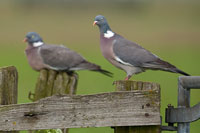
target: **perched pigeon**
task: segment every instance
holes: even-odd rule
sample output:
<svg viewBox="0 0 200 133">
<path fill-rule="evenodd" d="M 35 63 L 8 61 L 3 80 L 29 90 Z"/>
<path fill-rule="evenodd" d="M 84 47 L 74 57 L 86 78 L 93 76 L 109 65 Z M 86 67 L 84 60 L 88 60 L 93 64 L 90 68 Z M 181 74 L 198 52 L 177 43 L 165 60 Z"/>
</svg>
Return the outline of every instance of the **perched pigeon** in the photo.
<svg viewBox="0 0 200 133">
<path fill-rule="evenodd" d="M 165 61 L 164 61 L 154 54 L 135 43 L 128 40 L 112 31 L 107 22 L 107 21 L 104 16 L 100 15 L 98 15 L 97 17 L 96 15 L 93 25 L 98 25 L 100 32 L 100 45 L 103 56 L 112 64 L 118 68 L 122 69 L 123 70 L 127 73 L 127 77 L 124 79 L 126 80 L 130 79 L 132 75 L 137 74 L 143 72 L 148 69 L 155 70 L 161 70 L 175 73 L 179 73 L 188 76 L 190 75 L 180 70 L 173 65 Z"/>
<path fill-rule="evenodd" d="M 108 72 L 108 71 L 101 69 L 101 67 L 95 64 L 89 62 L 82 57 L 82 56 L 75 52 L 62 45 L 46 45 L 38 34 L 34 32 L 29 32 L 24 40 L 24 41 L 28 43 L 28 45 L 25 51 L 30 65 L 33 69 L 38 71 L 44 68 L 48 69 L 52 69 L 58 71 L 67 71 L 67 72 L 79 70 L 88 70 L 95 71 L 99 72 L 108 76 L 112 76 L 112 73 Z"/>
</svg>

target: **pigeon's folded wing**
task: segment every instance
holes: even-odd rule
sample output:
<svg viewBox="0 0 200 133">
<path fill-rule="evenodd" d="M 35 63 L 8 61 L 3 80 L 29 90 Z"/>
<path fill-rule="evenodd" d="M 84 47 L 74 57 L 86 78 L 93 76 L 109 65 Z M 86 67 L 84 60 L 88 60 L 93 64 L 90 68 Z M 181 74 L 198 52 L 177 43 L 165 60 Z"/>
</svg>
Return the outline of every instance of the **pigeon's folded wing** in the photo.
<svg viewBox="0 0 200 133">
<path fill-rule="evenodd" d="M 146 67 L 146 64 L 148 64 L 152 62 L 154 62 L 159 59 L 158 57 L 147 50 L 143 48 L 137 44 L 128 40 L 127 40 L 119 35 L 116 35 L 116 39 L 114 41 L 113 45 L 113 49 L 114 55 L 115 55 L 117 59 L 123 61 L 120 63 L 126 63 L 136 67 Z"/>
<path fill-rule="evenodd" d="M 55 69 L 62 70 L 70 70 L 70 69 L 75 67 L 80 64 L 80 63 L 85 61 L 82 56 L 81 56 L 75 52 L 63 46 L 49 45 L 44 45 L 40 50 L 40 54 L 42 59 L 45 64 Z"/>
</svg>

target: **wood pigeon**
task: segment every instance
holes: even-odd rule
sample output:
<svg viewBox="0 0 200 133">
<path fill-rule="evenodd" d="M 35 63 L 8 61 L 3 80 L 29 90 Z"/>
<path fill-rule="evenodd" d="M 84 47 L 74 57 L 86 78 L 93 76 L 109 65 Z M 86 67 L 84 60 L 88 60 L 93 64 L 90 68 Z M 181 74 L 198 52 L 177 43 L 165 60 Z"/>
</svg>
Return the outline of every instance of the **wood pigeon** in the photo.
<svg viewBox="0 0 200 133">
<path fill-rule="evenodd" d="M 99 27 L 100 33 L 100 45 L 103 56 L 112 64 L 118 68 L 122 69 L 123 70 L 127 73 L 127 77 L 124 79 L 126 80 L 130 79 L 132 75 L 137 74 L 143 72 L 148 69 L 155 70 L 161 70 L 175 73 L 179 73 L 188 76 L 190 75 L 180 70 L 173 65 L 159 58 L 159 57 L 135 43 L 128 40 L 116 33 L 111 30 L 105 17 L 101 15 L 97 15 L 99 16 L 96 16 L 93 25 L 97 25 Z"/>
<path fill-rule="evenodd" d="M 34 32 L 29 32 L 26 36 L 24 40 L 28 45 L 25 51 L 28 61 L 30 65 L 34 70 L 38 71 L 45 68 L 46 69 L 52 69 L 58 71 L 65 71 L 69 72 L 79 70 L 87 70 L 96 71 L 111 77 L 112 75 L 113 74 L 105 70 L 101 69 L 101 67 L 95 64 L 89 62 L 82 57 L 82 56 L 66 47 L 62 45 L 46 45 L 38 34 Z"/>
</svg>

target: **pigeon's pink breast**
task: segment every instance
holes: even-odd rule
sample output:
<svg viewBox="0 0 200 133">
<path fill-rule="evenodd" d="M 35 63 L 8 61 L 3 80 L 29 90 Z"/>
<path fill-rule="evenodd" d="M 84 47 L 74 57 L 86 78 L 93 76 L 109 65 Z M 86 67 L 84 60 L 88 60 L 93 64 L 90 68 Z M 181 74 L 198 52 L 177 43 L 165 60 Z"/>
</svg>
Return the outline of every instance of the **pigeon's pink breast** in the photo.
<svg viewBox="0 0 200 133">
<path fill-rule="evenodd" d="M 102 34 L 100 38 L 100 40 L 101 50 L 103 55 L 110 63 L 119 68 L 122 69 L 121 65 L 120 63 L 116 61 L 115 56 L 113 50 L 113 45 L 114 37 L 108 38 L 108 39 L 104 37 L 103 36 Z"/>
<path fill-rule="evenodd" d="M 109 60 L 112 59 L 114 59 L 113 49 L 112 47 L 113 43 L 112 45 L 113 39 L 112 38 L 106 39 L 108 38 L 103 37 L 103 35 L 101 35 L 100 44 L 101 50 L 104 57 Z"/>
<path fill-rule="evenodd" d="M 39 47 L 35 48 L 29 45 L 28 46 L 25 51 L 28 61 L 29 64 L 32 68 L 33 69 L 37 71 L 42 70 L 40 69 L 46 68 L 46 66 L 43 62 L 40 56 L 39 51 Z"/>
</svg>

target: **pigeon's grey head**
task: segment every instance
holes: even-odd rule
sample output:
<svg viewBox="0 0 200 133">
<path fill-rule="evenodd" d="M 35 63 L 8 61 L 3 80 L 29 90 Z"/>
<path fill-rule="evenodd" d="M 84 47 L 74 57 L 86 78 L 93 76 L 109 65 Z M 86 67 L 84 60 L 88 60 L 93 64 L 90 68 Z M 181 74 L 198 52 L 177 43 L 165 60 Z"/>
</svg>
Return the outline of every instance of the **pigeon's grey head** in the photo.
<svg viewBox="0 0 200 133">
<path fill-rule="evenodd" d="M 107 30 L 111 30 L 105 17 L 101 15 L 98 15 L 97 17 L 96 15 L 93 25 L 98 25 L 99 29 L 100 27 L 100 32 L 104 32 L 103 33 L 107 32 Z"/>
<path fill-rule="evenodd" d="M 100 15 L 98 15 L 97 17 L 96 15 L 93 25 L 99 25 L 97 26 L 107 25 L 108 24 L 106 18 L 104 16 Z"/>
<path fill-rule="evenodd" d="M 24 42 L 28 42 L 30 44 L 38 43 L 41 42 L 42 44 L 43 41 L 41 37 L 39 36 L 40 35 L 35 32 L 29 32 L 28 34 L 27 32 L 26 38 L 25 36 Z"/>
</svg>

